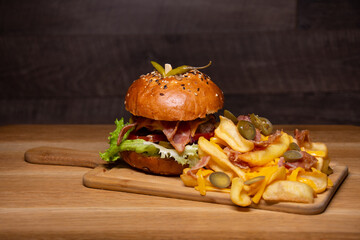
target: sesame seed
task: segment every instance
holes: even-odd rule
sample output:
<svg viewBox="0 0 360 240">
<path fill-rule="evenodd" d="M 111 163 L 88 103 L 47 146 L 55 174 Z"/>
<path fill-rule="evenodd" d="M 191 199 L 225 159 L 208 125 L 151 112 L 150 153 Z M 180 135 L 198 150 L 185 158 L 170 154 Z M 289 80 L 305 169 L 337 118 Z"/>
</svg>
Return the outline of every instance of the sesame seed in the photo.
<svg viewBox="0 0 360 240">
<path fill-rule="evenodd" d="M 199 89 L 201 88 L 197 88 L 197 91 L 201 90 Z"/>
<path fill-rule="evenodd" d="M 163 89 L 167 89 L 167 85 L 164 85 Z"/>
<path fill-rule="evenodd" d="M 183 90 L 185 90 L 185 87 L 183 87 Z"/>
<path fill-rule="evenodd" d="M 195 96 L 199 95 L 195 92 L 195 94 L 194 92 Z"/>
<path fill-rule="evenodd" d="M 215 96 L 218 97 L 218 94 L 216 92 Z"/>
<path fill-rule="evenodd" d="M 164 96 L 164 93 L 160 93 L 160 96 Z"/>
</svg>

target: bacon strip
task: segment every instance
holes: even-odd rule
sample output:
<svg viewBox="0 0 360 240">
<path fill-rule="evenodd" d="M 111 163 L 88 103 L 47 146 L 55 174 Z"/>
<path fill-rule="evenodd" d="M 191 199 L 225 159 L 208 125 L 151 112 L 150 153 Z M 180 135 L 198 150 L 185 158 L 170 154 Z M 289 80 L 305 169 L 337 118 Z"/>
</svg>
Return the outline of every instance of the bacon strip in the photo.
<svg viewBox="0 0 360 240">
<path fill-rule="evenodd" d="M 303 156 L 302 159 L 299 160 L 294 162 L 286 162 L 284 158 L 285 157 L 281 157 L 278 163 L 278 165 L 279 167 L 284 166 L 288 169 L 292 171 L 298 167 L 304 168 L 305 170 L 309 170 L 313 167 L 314 167 L 317 162 L 317 160 L 315 157 L 304 151 L 302 151 Z"/>
<path fill-rule="evenodd" d="M 124 126 L 121 130 L 118 137 L 117 144 L 117 145 L 121 145 L 120 144 L 123 138 L 127 131 L 131 129 L 133 127 L 137 125 L 136 121 L 135 123 L 129 124 Z"/>
<path fill-rule="evenodd" d="M 165 135 L 170 142 L 170 139 L 174 139 L 173 138 L 175 135 L 179 126 L 180 121 L 175 122 L 163 121 L 161 121 L 162 130 Z"/>
<path fill-rule="evenodd" d="M 191 138 L 191 133 L 190 124 L 187 122 L 178 122 L 178 126 L 175 132 L 175 134 L 171 133 L 169 138 L 164 128 L 163 132 L 166 135 L 168 140 L 171 144 L 176 150 L 177 151 L 181 153 L 184 151 L 186 144 L 188 144 L 190 142 Z"/>
<path fill-rule="evenodd" d="M 276 130 L 276 132 L 272 134 L 268 137 L 268 140 L 264 141 L 259 141 L 261 140 L 255 141 L 254 139 L 254 143 L 255 147 L 262 148 L 264 148 L 268 146 L 278 139 L 279 138 L 281 137 L 282 133 L 280 130 Z"/>
<path fill-rule="evenodd" d="M 301 130 L 295 129 L 294 134 L 295 139 L 296 139 L 299 146 L 302 147 L 308 144 L 311 144 L 310 135 L 310 134 L 309 130 Z"/>
<path fill-rule="evenodd" d="M 240 115 L 236 118 L 240 121 L 242 120 L 251 122 L 251 120 L 249 116 L 247 115 Z"/>
<path fill-rule="evenodd" d="M 185 147 L 191 140 L 191 136 L 194 136 L 198 128 L 202 124 L 215 118 L 213 116 L 209 116 L 204 119 L 198 119 L 191 121 L 162 121 L 154 120 L 142 117 L 134 117 L 134 119 L 137 123 L 136 131 L 142 128 L 146 128 L 150 130 L 150 131 L 159 130 L 163 132 L 167 139 L 174 147 L 180 153 L 184 151 Z"/>
<path fill-rule="evenodd" d="M 226 155 L 227 155 L 230 162 L 242 169 L 248 169 L 249 167 L 248 163 L 245 162 L 237 157 L 243 153 L 241 153 L 232 149 L 228 147 L 225 147 L 223 150 Z"/>
<path fill-rule="evenodd" d="M 187 174 L 193 177 L 193 178 L 197 178 L 195 174 L 196 171 L 201 168 L 205 167 L 208 163 L 210 159 L 210 156 L 205 156 L 201 158 L 198 163 L 187 172 Z"/>
</svg>

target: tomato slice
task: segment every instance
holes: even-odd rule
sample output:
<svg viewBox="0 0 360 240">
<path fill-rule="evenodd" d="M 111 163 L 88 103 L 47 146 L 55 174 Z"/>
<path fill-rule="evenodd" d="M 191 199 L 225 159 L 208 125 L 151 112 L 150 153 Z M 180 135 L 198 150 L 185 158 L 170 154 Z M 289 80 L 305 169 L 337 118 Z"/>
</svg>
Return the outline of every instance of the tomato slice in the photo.
<svg viewBox="0 0 360 240">
<path fill-rule="evenodd" d="M 197 133 L 193 136 L 195 137 L 192 137 L 192 142 L 197 142 L 200 137 L 203 137 L 207 139 L 208 140 L 212 137 L 214 136 L 214 132 L 209 132 L 211 133 Z"/>
<path fill-rule="evenodd" d="M 165 135 L 163 134 L 149 134 L 144 136 L 140 135 L 137 135 L 133 133 L 130 133 L 127 139 L 131 140 L 138 139 L 142 139 L 146 141 L 155 142 L 164 141 L 168 141 Z M 190 142 L 192 143 L 197 142 L 200 137 L 203 137 L 207 139 L 208 140 L 212 137 L 214 136 L 214 132 L 209 132 L 211 133 L 197 133 L 192 137 Z"/>
<path fill-rule="evenodd" d="M 127 139 L 133 140 L 136 139 L 142 139 L 146 141 L 152 142 L 167 141 L 167 139 L 165 135 L 161 134 L 149 134 L 145 136 L 136 135 L 132 133 L 130 133 Z"/>
</svg>

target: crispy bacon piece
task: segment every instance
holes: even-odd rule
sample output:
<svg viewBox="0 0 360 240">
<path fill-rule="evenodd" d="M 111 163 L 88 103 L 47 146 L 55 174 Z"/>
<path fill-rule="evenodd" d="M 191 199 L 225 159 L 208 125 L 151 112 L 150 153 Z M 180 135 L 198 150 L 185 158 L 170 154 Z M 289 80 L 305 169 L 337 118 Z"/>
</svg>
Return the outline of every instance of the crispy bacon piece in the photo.
<svg viewBox="0 0 360 240">
<path fill-rule="evenodd" d="M 281 157 L 278 163 L 279 167 L 284 166 L 288 169 L 292 171 L 298 167 L 304 168 L 306 170 L 311 170 L 312 166 L 313 168 L 317 162 L 317 160 L 315 157 L 304 151 L 302 151 L 303 156 L 302 159 L 298 160 L 294 162 L 286 162 L 284 158 L 285 157 Z"/>
<path fill-rule="evenodd" d="M 191 138 L 191 130 L 190 125 L 188 122 L 182 121 L 184 122 L 178 122 L 178 126 L 175 131 L 175 134 L 172 133 L 168 136 L 166 132 L 166 131 L 165 127 L 163 131 L 167 138 L 168 140 L 171 144 L 176 150 L 177 151 L 181 153 L 184 151 L 186 144 L 188 144 L 190 142 Z"/>
<path fill-rule="evenodd" d="M 281 137 L 282 133 L 280 130 L 276 130 L 276 132 L 272 134 L 268 137 L 268 140 L 264 141 L 260 141 L 260 139 L 258 140 L 254 140 L 255 147 L 260 148 L 265 148 L 271 144 L 279 138 Z"/>
<path fill-rule="evenodd" d="M 257 148 L 264 148 L 266 147 L 278 139 L 281 135 L 281 131 L 277 130 L 274 134 L 270 135 L 267 141 L 261 141 L 261 135 L 260 130 L 256 128 L 256 134 L 254 140 L 252 140 Z M 240 115 L 236 118 L 240 121 L 242 120 L 246 121 L 251 122 L 251 118 L 247 115 Z"/>
<path fill-rule="evenodd" d="M 243 120 L 251 122 L 251 120 L 249 116 L 247 115 L 240 115 L 236 118 L 240 121 Z"/>
<path fill-rule="evenodd" d="M 310 135 L 310 134 L 309 130 L 301 130 L 295 129 L 294 132 L 294 136 L 297 141 L 298 145 L 301 147 L 305 146 L 309 144 L 311 144 Z"/>
<path fill-rule="evenodd" d="M 118 137 L 117 144 L 117 145 L 121 145 L 120 144 L 123 138 L 127 131 L 131 129 L 131 128 L 136 126 L 137 125 L 136 121 L 135 123 L 129 124 L 124 126 L 121 130 Z"/>
<path fill-rule="evenodd" d="M 201 158 L 198 163 L 187 172 L 187 174 L 193 177 L 193 178 L 197 178 L 195 174 L 196 171 L 201 168 L 205 167 L 208 163 L 210 159 L 210 156 L 205 156 Z"/>
<path fill-rule="evenodd" d="M 238 156 L 242 154 L 241 153 L 232 149 L 228 147 L 225 147 L 223 150 L 228 157 L 229 161 L 231 162 L 235 165 L 243 169 L 248 169 L 249 167 L 248 163 L 245 162 L 239 159 Z"/>
<path fill-rule="evenodd" d="M 174 139 L 173 138 L 175 135 L 179 126 L 180 121 L 175 122 L 163 121 L 161 121 L 162 130 L 165 135 L 170 142 L 170 139 Z"/>
<path fill-rule="evenodd" d="M 146 128 L 152 131 L 159 130 L 163 132 L 167 139 L 176 150 L 180 153 L 184 151 L 186 144 L 188 144 L 196 134 L 198 128 L 201 130 L 207 130 L 214 127 L 213 122 L 215 118 L 212 114 L 206 118 L 202 119 L 198 119 L 191 121 L 162 121 L 154 120 L 142 117 L 134 117 L 134 120 L 137 124 L 136 131 L 142 128 Z M 204 126 L 199 128 L 200 125 L 206 123 L 209 122 L 208 126 Z"/>
</svg>

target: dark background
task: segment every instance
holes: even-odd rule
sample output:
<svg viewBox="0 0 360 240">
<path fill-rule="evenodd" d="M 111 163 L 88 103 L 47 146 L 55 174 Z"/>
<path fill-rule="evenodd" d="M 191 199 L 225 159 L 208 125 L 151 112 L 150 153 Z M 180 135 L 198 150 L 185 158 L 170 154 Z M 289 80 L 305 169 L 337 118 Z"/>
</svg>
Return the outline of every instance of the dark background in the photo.
<svg viewBox="0 0 360 240">
<path fill-rule="evenodd" d="M 179 1 L 157 0 L 0 0 L 0 124 L 29 123 L 112 123 L 116 117 L 127 116 L 123 107 L 124 95 L 130 84 L 142 74 L 152 71 L 151 60 L 176 66 L 186 64 L 196 66 L 205 65 L 212 59 L 213 65 L 204 71 L 221 87 L 225 95 L 225 108 L 237 114 L 254 113 L 268 117 L 275 124 L 360 124 L 360 1 L 354 0 L 337 1 L 329 0 L 312 1 L 308 0 L 233 0 L 185 0 Z"/>
</svg>

